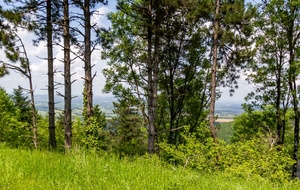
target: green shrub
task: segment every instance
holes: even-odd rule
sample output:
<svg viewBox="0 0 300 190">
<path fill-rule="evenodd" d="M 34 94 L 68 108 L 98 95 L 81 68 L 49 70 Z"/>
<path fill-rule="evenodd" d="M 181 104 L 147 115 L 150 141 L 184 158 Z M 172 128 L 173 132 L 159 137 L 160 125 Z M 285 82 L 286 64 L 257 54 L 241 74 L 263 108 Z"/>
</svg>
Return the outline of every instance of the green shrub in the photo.
<svg viewBox="0 0 300 190">
<path fill-rule="evenodd" d="M 294 162 L 290 155 L 285 147 L 277 147 L 270 147 L 268 143 L 267 139 L 261 138 L 257 138 L 251 140 L 239 142 L 228 145 L 224 148 L 223 157 L 221 160 L 224 167 L 224 171 L 237 176 L 246 177 L 258 177 L 267 178 L 272 180 L 281 181 L 289 180 L 291 177 L 291 167 Z"/>
<path fill-rule="evenodd" d="M 246 112 L 240 115 L 235 117 L 233 124 L 233 135 L 231 141 L 233 142 L 237 142 L 241 140 L 250 140 L 254 138 L 260 137 L 261 135 L 270 136 L 277 135 L 275 134 L 276 128 L 276 112 L 273 107 L 267 106 L 262 110 L 258 110 L 254 111 L 250 109 L 251 110 L 246 110 Z"/>
<path fill-rule="evenodd" d="M 207 138 L 207 140 L 202 142 L 197 139 L 195 134 L 188 133 L 188 129 L 187 127 L 185 133 L 182 134 L 182 137 L 186 143 L 176 146 L 165 143 L 160 143 L 162 158 L 171 163 L 198 170 L 203 172 L 210 172 L 210 173 L 219 171 L 224 172 L 231 176 L 244 177 L 264 178 L 276 181 L 283 181 L 291 179 L 291 168 L 293 161 L 288 153 L 287 149 L 284 147 L 280 147 L 280 150 L 269 146 L 267 139 L 262 138 L 255 138 L 251 140 L 237 142 L 230 144 L 225 144 L 222 140 L 217 144 L 213 143 L 212 138 Z"/>
<path fill-rule="evenodd" d="M 206 138 L 206 141 L 200 142 L 195 133 L 189 133 L 189 128 L 185 126 L 185 131 L 180 135 L 185 143 L 174 146 L 176 145 L 165 143 L 167 142 L 160 143 L 161 153 L 162 158 L 173 164 L 180 165 L 202 171 L 211 172 L 216 170 L 218 166 L 217 160 L 218 152 L 219 147 L 214 144 L 212 138 Z"/>
</svg>

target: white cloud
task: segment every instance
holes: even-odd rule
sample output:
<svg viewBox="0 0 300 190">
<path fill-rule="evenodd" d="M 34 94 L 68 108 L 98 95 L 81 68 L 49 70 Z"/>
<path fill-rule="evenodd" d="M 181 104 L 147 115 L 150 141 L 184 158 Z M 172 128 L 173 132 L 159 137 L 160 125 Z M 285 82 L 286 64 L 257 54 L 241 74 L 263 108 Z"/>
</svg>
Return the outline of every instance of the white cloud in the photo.
<svg viewBox="0 0 300 190">
<path fill-rule="evenodd" d="M 248 94 L 249 93 L 254 90 L 254 86 L 253 84 L 249 84 L 246 80 L 246 76 L 245 75 L 241 75 L 240 79 L 238 79 L 238 89 L 235 89 L 235 91 L 231 97 L 230 95 L 229 88 L 227 87 L 221 87 L 220 89 L 222 93 L 222 95 L 218 102 L 229 102 L 241 103 L 245 102 L 244 99 Z"/>
<path fill-rule="evenodd" d="M 48 80 L 47 71 L 48 67 L 46 58 L 47 52 L 46 42 L 41 42 L 36 46 L 33 45 L 33 39 L 37 38 L 31 33 L 25 30 L 19 30 L 18 34 L 21 38 L 26 47 L 26 50 L 31 64 L 31 68 L 33 80 L 33 83 L 36 87 L 35 94 L 46 94 L 47 92 L 45 89 L 47 88 Z M 105 79 L 102 73 L 102 69 L 107 65 L 105 61 L 100 59 L 100 51 L 95 51 L 92 55 L 92 62 L 95 66 L 93 68 L 93 72 L 98 72 L 94 79 L 94 94 L 98 95 L 102 93 L 102 88 L 104 87 Z M 72 76 L 72 80 L 76 80 L 73 84 L 72 89 L 72 93 L 75 95 L 81 94 L 83 87 L 83 80 L 84 74 L 83 63 L 80 59 L 76 59 L 71 66 L 71 72 L 75 74 Z M 24 77 L 19 74 L 12 71 L 10 74 L 0 79 L 0 86 L 4 87 L 10 94 L 19 84 L 25 88 L 29 87 L 28 86 L 28 80 Z M 95 14 L 91 18 L 91 23 L 96 24 L 100 27 L 106 27 L 110 25 L 109 21 L 105 18 L 107 13 L 115 10 L 115 2 L 113 2 L 108 4 L 108 6 L 104 5 L 100 5 L 95 11 Z M 63 56 L 63 52 L 61 47 L 57 47 L 54 50 L 54 54 L 55 59 L 54 64 L 54 69 L 58 71 L 55 75 L 55 81 L 63 84 L 63 78 L 62 74 L 64 69 L 62 60 Z M 5 56 L 0 50 L 0 56 L 2 60 Z M 63 92 L 63 89 L 59 88 L 58 91 Z"/>
<path fill-rule="evenodd" d="M 91 23 L 92 25 L 96 24 L 99 27 L 107 27 L 108 23 L 108 22 L 106 18 L 106 14 L 112 11 L 107 7 L 106 6 L 102 6 L 100 7 L 96 10 L 95 11 L 91 18 Z"/>
</svg>

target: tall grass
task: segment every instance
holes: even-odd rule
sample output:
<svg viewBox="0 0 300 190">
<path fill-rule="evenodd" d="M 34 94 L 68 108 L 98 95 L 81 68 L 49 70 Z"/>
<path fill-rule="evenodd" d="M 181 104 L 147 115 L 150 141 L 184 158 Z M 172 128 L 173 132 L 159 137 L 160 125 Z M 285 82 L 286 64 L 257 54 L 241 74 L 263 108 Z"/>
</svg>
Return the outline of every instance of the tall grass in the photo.
<svg viewBox="0 0 300 190">
<path fill-rule="evenodd" d="M 286 184 L 272 183 L 266 180 L 232 178 L 225 174 L 206 174 L 175 167 L 161 163 L 157 158 L 140 157 L 135 159 L 125 158 L 120 159 L 116 156 L 104 155 L 100 156 L 94 153 L 86 153 L 83 151 L 75 151 L 67 155 L 59 153 L 20 150 L 16 149 L 10 149 L 0 145 L 0 189 L 12 189 L 21 190 L 32 189 L 36 190 L 41 189 L 76 189 L 90 190 L 88 189 L 111 190 L 118 189 L 122 190 L 131 189 L 142 190 L 147 189 L 151 190 L 162 189 L 176 189 L 180 190 L 185 189 L 206 190 L 257 189 L 300 189 L 296 182 L 290 182 Z"/>
</svg>

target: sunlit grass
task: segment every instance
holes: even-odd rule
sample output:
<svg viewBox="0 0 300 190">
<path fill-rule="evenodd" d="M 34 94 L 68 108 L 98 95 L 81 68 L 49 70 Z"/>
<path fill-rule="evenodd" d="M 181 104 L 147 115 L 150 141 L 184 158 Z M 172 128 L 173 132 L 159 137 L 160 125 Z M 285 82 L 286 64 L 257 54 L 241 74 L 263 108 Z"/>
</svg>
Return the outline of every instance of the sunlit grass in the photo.
<svg viewBox="0 0 300 190">
<path fill-rule="evenodd" d="M 139 157 L 134 159 L 130 158 L 124 158 L 120 159 L 115 156 L 105 155 L 101 155 L 93 153 L 86 153 L 80 150 L 66 155 L 58 153 L 19 150 L 6 148 L 0 145 L 0 189 L 58 189 L 99 189 L 103 190 L 120 189 L 134 189 L 138 190 L 145 189 L 153 190 L 158 189 L 179 189 L 211 190 L 252 189 L 268 189 L 299 189 L 296 183 L 292 182 L 284 184 L 276 183 L 272 183 L 267 180 L 243 179 L 234 178 L 224 174 L 205 174 L 163 164 L 156 158 Z"/>
</svg>

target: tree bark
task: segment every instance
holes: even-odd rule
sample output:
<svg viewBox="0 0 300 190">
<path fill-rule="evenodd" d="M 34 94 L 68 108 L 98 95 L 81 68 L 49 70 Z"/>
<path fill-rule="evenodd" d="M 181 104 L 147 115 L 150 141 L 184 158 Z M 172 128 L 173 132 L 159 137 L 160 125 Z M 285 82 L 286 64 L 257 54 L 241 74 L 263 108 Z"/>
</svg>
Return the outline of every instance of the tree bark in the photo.
<svg viewBox="0 0 300 190">
<path fill-rule="evenodd" d="M 10 66 L 11 69 L 21 72 L 27 79 L 28 77 L 29 84 L 29 88 L 31 107 L 32 116 L 33 134 L 33 141 L 35 149 L 39 148 L 38 147 L 37 132 L 37 114 L 35 106 L 34 91 L 32 79 L 32 76 L 30 67 L 30 63 L 28 58 L 26 49 L 24 44 L 21 38 L 16 34 L 15 35 L 19 40 L 21 44 L 26 61 L 25 67 Z"/>
<path fill-rule="evenodd" d="M 29 84 L 29 90 L 31 102 L 32 121 L 33 129 L 33 141 L 35 149 L 39 148 L 38 147 L 37 132 L 37 118 L 36 114 L 37 114 L 35 106 L 34 91 L 32 79 L 32 76 L 30 67 L 30 63 L 27 54 L 27 50 L 26 52 L 25 46 L 23 42 L 20 37 L 16 34 L 16 35 L 19 39 L 21 43 L 27 64 L 26 67 L 28 68 L 24 68 L 24 73 L 27 78 L 28 78 Z"/>
<path fill-rule="evenodd" d="M 280 53 L 279 62 L 279 64 L 277 60 L 277 71 L 278 73 L 276 81 L 277 82 L 276 89 L 277 87 L 276 102 L 276 115 L 277 133 L 277 144 L 281 145 L 282 143 L 283 145 L 282 136 L 282 128 L 283 128 L 281 116 L 281 110 L 280 106 L 281 100 L 281 82 L 282 84 L 281 77 L 281 72 L 282 58 L 282 50 Z"/>
<path fill-rule="evenodd" d="M 297 92 L 296 87 L 296 79 L 293 75 L 293 81 L 291 85 L 293 86 L 292 94 L 293 98 L 293 108 L 295 116 L 294 131 L 294 145 L 293 154 L 293 158 L 295 162 L 295 164 L 293 166 L 293 177 L 295 177 L 297 176 L 297 172 L 298 156 L 299 138 L 299 116 L 298 103 L 298 99 L 296 93 Z"/>
<path fill-rule="evenodd" d="M 297 88 L 296 79 L 294 71 L 289 71 L 291 72 L 289 82 L 292 94 L 292 98 L 294 114 L 294 141 L 293 158 L 295 162 L 295 163 L 293 166 L 293 177 L 296 177 L 297 175 L 297 170 L 298 156 L 299 138 L 299 114 L 298 103 L 297 92 Z"/>
<path fill-rule="evenodd" d="M 35 102 L 34 95 L 34 91 L 33 87 L 31 71 L 29 65 L 28 66 L 28 72 L 29 86 L 30 90 L 29 88 L 31 99 L 31 108 L 32 116 L 33 132 L 33 141 L 35 149 L 39 148 L 38 147 L 37 132 L 36 114 Z"/>
<path fill-rule="evenodd" d="M 161 18 L 160 17 L 160 9 L 159 5 L 160 1 L 158 0 L 149 1 L 148 10 L 149 15 L 148 22 L 147 34 L 148 46 L 148 66 L 147 64 L 148 70 L 148 112 L 149 116 L 148 139 L 148 152 L 150 155 L 158 153 L 158 141 L 156 129 L 156 120 L 157 102 L 158 84 L 159 66 L 160 42 L 160 38 L 159 34 Z M 154 45 L 154 53 L 152 57 L 152 49 Z M 154 44 L 152 41 L 154 37 Z M 152 25 L 154 21 L 154 26 Z"/>
<path fill-rule="evenodd" d="M 153 105 L 154 101 L 153 102 L 154 96 L 154 91 L 153 84 L 154 86 L 153 79 L 153 70 L 152 49 L 152 40 L 153 36 L 152 25 L 152 14 L 153 8 L 152 1 L 149 1 L 148 9 L 149 13 L 148 23 L 147 32 L 147 51 L 148 61 L 147 65 L 148 75 L 148 123 L 149 121 L 148 130 L 148 154 L 152 155 L 153 154 L 155 153 L 155 138 L 156 134 L 155 127 L 155 106 Z"/>
<path fill-rule="evenodd" d="M 213 32 L 214 30 L 213 39 L 213 62 L 212 67 L 211 90 L 211 97 L 210 114 L 209 121 L 210 125 L 210 129 L 211 135 L 215 143 L 216 141 L 217 143 L 217 135 L 215 125 L 215 118 L 214 116 L 215 112 L 216 92 L 216 79 L 217 69 L 218 45 L 218 41 L 219 35 L 218 37 L 219 24 L 220 4 L 220 0 L 215 0 L 215 6 L 216 6 L 215 10 L 214 27 Z"/>
<path fill-rule="evenodd" d="M 65 100 L 64 107 L 64 117 L 65 137 L 65 149 L 68 150 L 72 147 L 72 123 L 71 112 L 72 114 L 71 107 L 71 98 L 72 100 L 71 91 L 71 74 L 70 67 L 71 63 L 70 56 L 70 42 L 69 21 L 69 5 L 68 0 L 64 0 L 63 4 L 64 10 L 64 23 L 63 27 L 64 39 L 64 73 L 65 89 L 64 102 Z"/>
<path fill-rule="evenodd" d="M 54 149 L 56 148 L 57 144 L 56 145 L 55 125 L 55 117 L 54 98 L 54 79 L 53 60 L 53 51 L 52 30 L 52 25 L 51 16 L 52 18 L 51 7 L 52 2 L 51 0 L 47 0 L 47 27 L 47 43 L 48 63 L 48 92 L 49 120 L 49 127 L 48 125 L 49 131 L 49 150 Z"/>
<path fill-rule="evenodd" d="M 84 28 L 85 32 L 84 37 L 84 45 L 85 43 L 84 52 L 84 68 L 85 72 L 84 85 L 84 100 L 85 118 L 86 120 L 90 119 L 94 114 L 93 113 L 93 94 L 92 87 L 93 79 L 92 75 L 91 54 L 91 23 L 90 19 L 91 15 L 90 6 L 90 0 L 85 0 L 83 9 L 84 13 Z"/>
<path fill-rule="evenodd" d="M 286 121 L 286 112 L 284 109 L 283 117 L 284 117 L 282 121 L 282 130 L 281 143 L 284 144 L 285 135 Z"/>
<path fill-rule="evenodd" d="M 293 177 L 297 177 L 297 171 L 298 157 L 299 137 L 299 115 L 298 102 L 299 104 L 297 93 L 297 83 L 295 68 L 295 45 L 296 45 L 294 35 L 294 20 L 290 20 L 289 26 L 287 31 L 287 35 L 289 46 L 289 69 L 288 73 L 289 77 L 288 81 L 292 96 L 293 109 L 294 113 L 294 139 L 293 158 L 295 162 L 293 166 L 292 175 Z"/>
<path fill-rule="evenodd" d="M 153 2 L 155 2 L 156 6 L 155 29 L 154 47 L 153 74 L 153 93 L 152 98 L 153 103 L 152 104 L 153 124 L 154 129 L 153 130 L 155 144 L 154 149 L 154 153 L 158 153 L 159 148 L 158 145 L 158 138 L 156 130 L 156 122 L 157 114 L 156 116 L 157 107 L 157 103 L 158 85 L 159 65 L 160 57 L 159 59 L 160 49 L 160 39 L 159 35 L 160 23 L 159 4 L 159 0 L 157 0 Z"/>
</svg>

